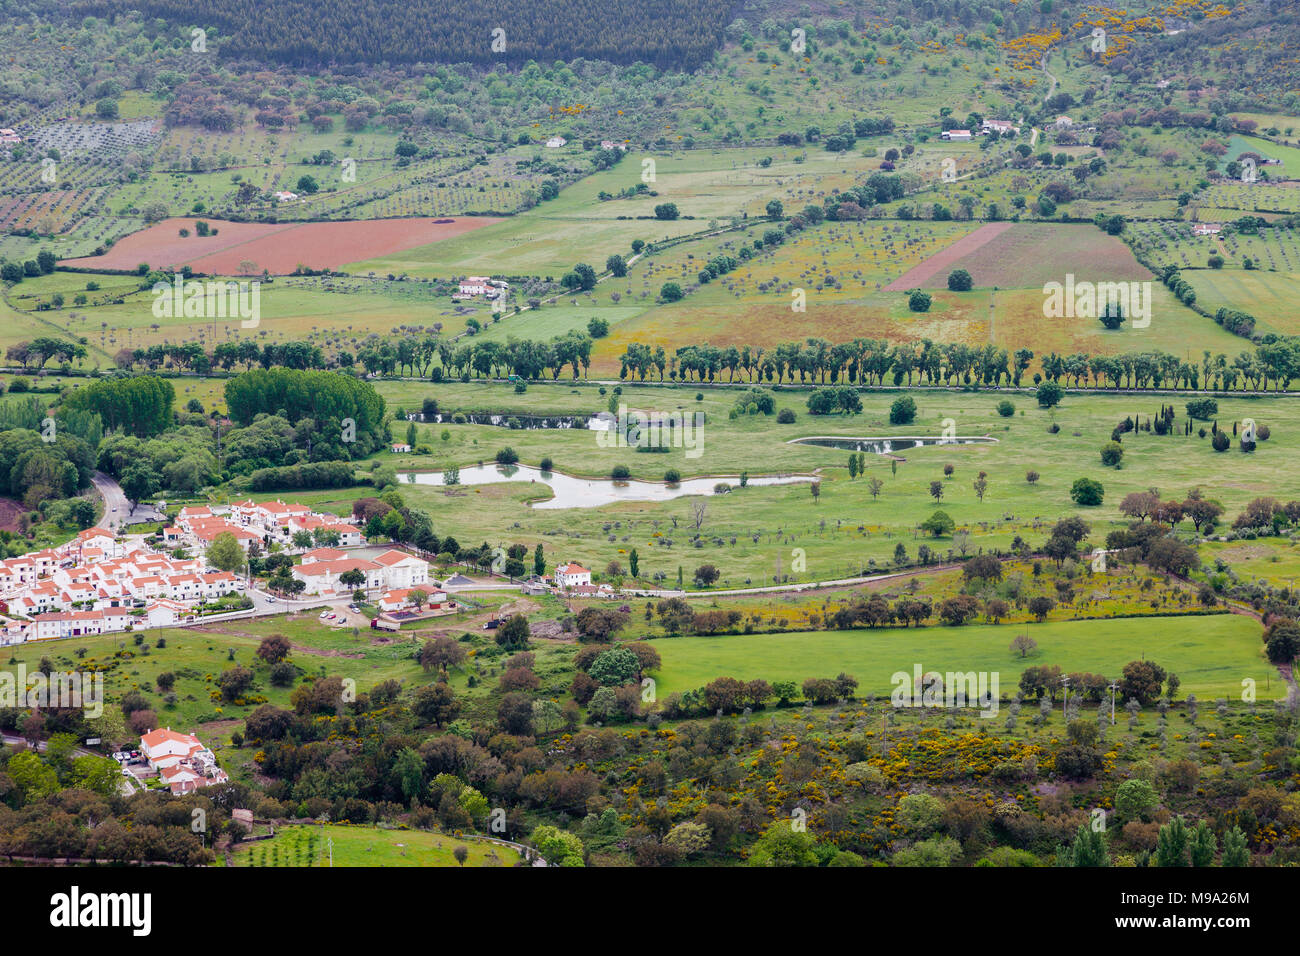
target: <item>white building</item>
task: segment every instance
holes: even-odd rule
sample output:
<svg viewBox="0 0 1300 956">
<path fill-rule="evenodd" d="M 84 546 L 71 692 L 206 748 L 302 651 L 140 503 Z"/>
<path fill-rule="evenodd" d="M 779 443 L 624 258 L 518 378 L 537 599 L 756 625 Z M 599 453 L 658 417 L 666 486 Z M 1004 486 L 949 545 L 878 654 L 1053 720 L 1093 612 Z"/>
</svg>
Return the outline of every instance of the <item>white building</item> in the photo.
<svg viewBox="0 0 1300 956">
<path fill-rule="evenodd" d="M 567 563 L 558 566 L 555 570 L 554 579 L 557 587 L 564 589 L 591 584 L 591 571 L 575 563 Z"/>
</svg>

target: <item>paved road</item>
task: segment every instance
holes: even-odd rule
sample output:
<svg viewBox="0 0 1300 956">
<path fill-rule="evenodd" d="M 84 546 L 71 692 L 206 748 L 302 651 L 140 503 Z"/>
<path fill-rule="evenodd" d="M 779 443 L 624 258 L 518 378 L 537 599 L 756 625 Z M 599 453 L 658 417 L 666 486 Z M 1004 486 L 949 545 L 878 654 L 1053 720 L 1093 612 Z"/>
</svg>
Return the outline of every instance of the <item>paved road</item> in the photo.
<svg viewBox="0 0 1300 956">
<path fill-rule="evenodd" d="M 104 513 L 95 526 L 110 531 L 130 514 L 131 506 L 119 484 L 104 473 L 95 470 L 91 479 L 94 486 L 104 500 Z"/>
</svg>

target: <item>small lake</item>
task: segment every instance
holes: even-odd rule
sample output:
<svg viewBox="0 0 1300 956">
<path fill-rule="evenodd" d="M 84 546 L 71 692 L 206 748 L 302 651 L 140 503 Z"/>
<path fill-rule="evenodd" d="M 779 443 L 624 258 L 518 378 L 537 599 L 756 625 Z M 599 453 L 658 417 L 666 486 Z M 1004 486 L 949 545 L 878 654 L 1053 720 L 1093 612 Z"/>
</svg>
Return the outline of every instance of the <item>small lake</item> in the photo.
<svg viewBox="0 0 1300 956">
<path fill-rule="evenodd" d="M 532 504 L 539 510 L 598 507 L 622 501 L 665 501 L 692 495 L 713 495 L 715 485 L 726 483 L 739 491 L 739 476 L 728 476 L 685 479 L 675 484 L 647 481 L 579 478 L 555 472 L 543 472 L 537 468 L 525 465 L 503 466 L 492 463 L 460 468 L 460 486 L 471 486 L 507 482 L 525 482 L 548 485 L 555 497 Z M 814 481 L 810 475 L 749 476 L 748 486 L 779 485 Z M 398 474 L 399 483 L 444 485 L 443 473 L 439 472 L 410 472 Z"/>
<path fill-rule="evenodd" d="M 909 449 L 931 445 L 939 446 L 981 444 L 997 444 L 997 439 L 984 436 L 961 436 L 945 437 L 921 436 L 866 437 L 815 436 L 790 440 L 789 444 L 801 444 L 859 452 L 869 452 L 875 454 L 890 454 Z"/>
</svg>

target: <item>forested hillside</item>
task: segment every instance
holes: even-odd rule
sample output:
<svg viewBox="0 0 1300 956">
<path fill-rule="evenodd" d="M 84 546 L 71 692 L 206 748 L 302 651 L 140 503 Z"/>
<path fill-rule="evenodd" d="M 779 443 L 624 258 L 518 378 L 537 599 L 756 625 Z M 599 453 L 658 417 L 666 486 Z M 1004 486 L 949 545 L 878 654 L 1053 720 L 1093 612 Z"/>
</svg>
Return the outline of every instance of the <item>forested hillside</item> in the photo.
<svg viewBox="0 0 1300 956">
<path fill-rule="evenodd" d="M 215 26 L 233 35 L 222 51 L 227 56 L 282 61 L 298 65 L 331 63 L 436 62 L 518 63 L 531 59 L 593 58 L 622 63 L 641 61 L 690 69 L 705 61 L 720 44 L 735 3 L 700 0 L 496 0 L 490 3 L 377 0 L 359 3 L 331 0 L 309 4 L 296 0 L 200 0 L 196 3 L 173 0 L 154 0 L 146 3 L 112 3 L 87 5 L 103 12 L 138 9 L 150 15 L 181 22 Z"/>
</svg>

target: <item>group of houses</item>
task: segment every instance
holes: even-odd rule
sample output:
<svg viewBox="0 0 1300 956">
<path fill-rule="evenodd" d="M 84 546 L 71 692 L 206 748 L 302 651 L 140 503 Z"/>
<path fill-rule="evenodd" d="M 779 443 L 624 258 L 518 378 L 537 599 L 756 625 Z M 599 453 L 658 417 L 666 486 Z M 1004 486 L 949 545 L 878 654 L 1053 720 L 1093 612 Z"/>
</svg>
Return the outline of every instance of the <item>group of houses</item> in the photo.
<svg viewBox="0 0 1300 956">
<path fill-rule="evenodd" d="M 300 531 L 310 533 L 315 541 L 326 535 L 331 542 L 343 547 L 357 547 L 363 543 L 362 533 L 357 527 L 331 514 L 319 514 L 302 504 L 277 501 L 256 503 L 250 500 L 232 503 L 228 515 L 215 515 L 208 506 L 183 507 L 173 524 L 163 529 L 163 541 L 170 545 L 188 545 L 203 553 L 219 535 L 229 531 L 247 553 L 254 540 L 264 547 L 274 544 L 289 546 Z"/>
<path fill-rule="evenodd" d="M 1018 135 L 1021 128 L 1014 126 L 1011 120 L 987 119 L 982 121 L 979 131 L 980 136 L 993 134 L 1004 135 L 1011 134 Z M 941 132 L 941 139 L 945 141 L 959 142 L 972 140 L 974 135 L 973 131 L 969 129 L 952 129 Z"/>
<path fill-rule="evenodd" d="M 182 795 L 210 785 L 228 782 L 228 776 L 217 764 L 214 754 L 192 734 L 184 734 L 166 728 L 152 730 L 141 737 L 141 752 L 149 767 L 156 772 L 174 795 Z"/>
<path fill-rule="evenodd" d="M 126 546 L 105 529 L 90 528 L 59 548 L 41 550 L 0 562 L 0 643 L 7 644 L 184 624 L 194 618 L 196 604 L 245 590 L 244 580 L 229 572 L 209 570 L 200 558 L 178 558 L 140 545 Z"/>
</svg>

